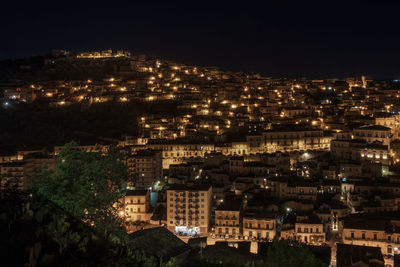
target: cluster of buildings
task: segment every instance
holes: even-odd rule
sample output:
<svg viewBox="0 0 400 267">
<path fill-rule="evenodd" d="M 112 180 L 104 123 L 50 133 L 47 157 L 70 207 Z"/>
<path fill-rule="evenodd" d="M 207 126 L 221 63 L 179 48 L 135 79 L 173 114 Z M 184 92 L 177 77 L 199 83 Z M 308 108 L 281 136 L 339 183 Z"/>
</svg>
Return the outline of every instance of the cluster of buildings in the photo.
<svg viewBox="0 0 400 267">
<path fill-rule="evenodd" d="M 379 247 L 385 266 L 393 266 L 400 247 L 400 114 L 400 84 L 389 81 L 377 81 L 366 77 L 322 80 L 269 78 L 254 74 L 225 71 L 212 67 L 196 67 L 119 52 L 106 51 L 63 56 L 46 63 L 50 69 L 65 61 L 96 67 L 112 64 L 114 75 L 101 80 L 47 81 L 29 85 L 3 84 L 3 100 L 8 103 L 12 101 L 31 101 L 38 97 L 49 98 L 55 107 L 79 102 L 85 105 L 108 101 L 174 101 L 180 111 L 172 114 L 144 113 L 137 118 L 138 136 L 128 133 L 117 143 L 81 145 L 80 149 L 90 152 L 105 153 L 110 145 L 116 145 L 123 154 L 128 168 L 128 191 L 121 199 L 123 206 L 120 213 L 131 226 L 141 221 L 145 225 L 162 225 L 183 239 L 195 236 L 207 237 L 207 244 L 220 241 L 239 242 L 268 242 L 277 238 L 294 239 L 309 245 L 335 247 Z M 21 189 L 25 188 L 31 174 L 45 163 L 54 168 L 54 159 L 61 147 L 55 147 L 53 152 L 24 151 L 0 157 L 1 183 L 15 180 Z M 334 266 L 337 261 L 333 256 L 331 262 Z"/>
</svg>

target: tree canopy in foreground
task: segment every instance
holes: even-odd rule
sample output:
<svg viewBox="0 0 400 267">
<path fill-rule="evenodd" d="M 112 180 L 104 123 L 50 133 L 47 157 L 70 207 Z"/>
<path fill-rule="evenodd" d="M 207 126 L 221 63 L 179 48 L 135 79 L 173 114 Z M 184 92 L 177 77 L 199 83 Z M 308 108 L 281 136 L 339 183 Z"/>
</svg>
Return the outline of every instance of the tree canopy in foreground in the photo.
<svg viewBox="0 0 400 267">
<path fill-rule="evenodd" d="M 307 248 L 296 242 L 284 240 L 276 240 L 269 248 L 268 246 L 266 258 L 261 265 L 257 264 L 257 266 L 272 267 L 290 267 L 294 266 L 301 267 L 322 267 L 327 266 L 322 261 L 315 257 L 316 256 L 307 249 Z"/>
<path fill-rule="evenodd" d="M 99 153 L 90 153 L 82 151 L 78 149 L 76 143 L 72 142 L 65 145 L 57 156 L 57 162 L 54 174 L 47 170 L 40 173 L 33 184 L 33 189 L 35 193 L 55 204 L 76 218 L 94 226 L 96 230 L 104 233 L 104 237 L 108 239 L 111 233 L 116 234 L 122 227 L 122 221 L 118 214 L 118 201 L 121 197 L 126 189 L 126 184 L 127 170 L 121 156 L 112 146 L 104 156 Z"/>
</svg>

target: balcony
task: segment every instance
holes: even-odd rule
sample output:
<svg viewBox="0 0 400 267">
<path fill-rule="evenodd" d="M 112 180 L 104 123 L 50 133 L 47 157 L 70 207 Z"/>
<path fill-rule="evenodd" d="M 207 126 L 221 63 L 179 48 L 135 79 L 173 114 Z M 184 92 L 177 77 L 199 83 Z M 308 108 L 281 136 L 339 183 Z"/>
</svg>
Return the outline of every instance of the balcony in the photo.
<svg viewBox="0 0 400 267">
<path fill-rule="evenodd" d="M 177 210 L 176 209 L 175 214 L 186 214 L 186 211 L 184 210 Z"/>
<path fill-rule="evenodd" d="M 244 228 L 251 230 L 263 230 L 272 231 L 276 229 L 273 227 L 258 227 L 248 226 L 244 226 Z"/>
<path fill-rule="evenodd" d="M 389 241 L 385 239 L 377 239 L 366 237 L 367 238 L 353 237 L 354 238 L 350 237 L 344 237 L 345 240 L 358 241 L 364 241 L 381 242 L 390 243 L 397 244 L 395 243 L 399 244 L 400 242 L 397 242 Z"/>
<path fill-rule="evenodd" d="M 223 224 L 217 224 L 216 222 L 215 226 L 218 227 L 235 227 L 235 228 L 239 227 L 239 225 L 231 224 L 233 225 L 228 224 L 230 225 L 226 224 L 222 223 Z"/>
</svg>

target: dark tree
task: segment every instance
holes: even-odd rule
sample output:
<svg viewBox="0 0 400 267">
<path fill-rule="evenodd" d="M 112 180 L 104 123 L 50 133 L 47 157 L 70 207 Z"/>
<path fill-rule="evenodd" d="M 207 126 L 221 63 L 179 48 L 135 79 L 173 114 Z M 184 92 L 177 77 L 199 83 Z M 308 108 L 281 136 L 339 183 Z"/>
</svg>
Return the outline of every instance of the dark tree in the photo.
<svg viewBox="0 0 400 267">
<path fill-rule="evenodd" d="M 97 153 L 88 153 L 79 150 L 74 142 L 65 145 L 57 156 L 57 162 L 54 174 L 46 170 L 39 174 L 33 185 L 34 193 L 50 201 L 72 215 L 74 217 L 95 227 L 96 231 L 103 233 L 106 240 L 119 236 L 118 232 L 122 231 L 122 220 L 118 214 L 118 202 L 127 187 L 125 182 L 127 174 L 126 166 L 123 162 L 122 157 L 116 150 L 112 148 L 104 155 Z"/>
<path fill-rule="evenodd" d="M 307 248 L 300 245 L 299 243 L 285 240 L 276 240 L 268 249 L 266 258 L 260 266 L 271 267 L 290 267 L 294 266 L 301 267 L 322 267 L 326 265 L 312 254 Z"/>
</svg>

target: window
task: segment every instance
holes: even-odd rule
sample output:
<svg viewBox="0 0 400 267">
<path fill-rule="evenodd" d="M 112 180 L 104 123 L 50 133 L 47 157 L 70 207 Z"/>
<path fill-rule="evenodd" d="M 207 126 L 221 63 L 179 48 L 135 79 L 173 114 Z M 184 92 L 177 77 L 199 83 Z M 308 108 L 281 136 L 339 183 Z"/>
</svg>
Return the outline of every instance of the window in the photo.
<svg viewBox="0 0 400 267">
<path fill-rule="evenodd" d="M 301 233 L 301 228 L 299 227 L 297 232 L 300 233 Z"/>
<path fill-rule="evenodd" d="M 351 237 L 353 240 L 354 236 L 354 232 L 351 232 Z"/>
<path fill-rule="evenodd" d="M 376 240 L 377 240 L 377 233 L 374 233 L 373 235 L 373 239 Z"/>
<path fill-rule="evenodd" d="M 362 235 L 362 239 L 365 239 L 365 232 L 363 232 Z"/>
</svg>

